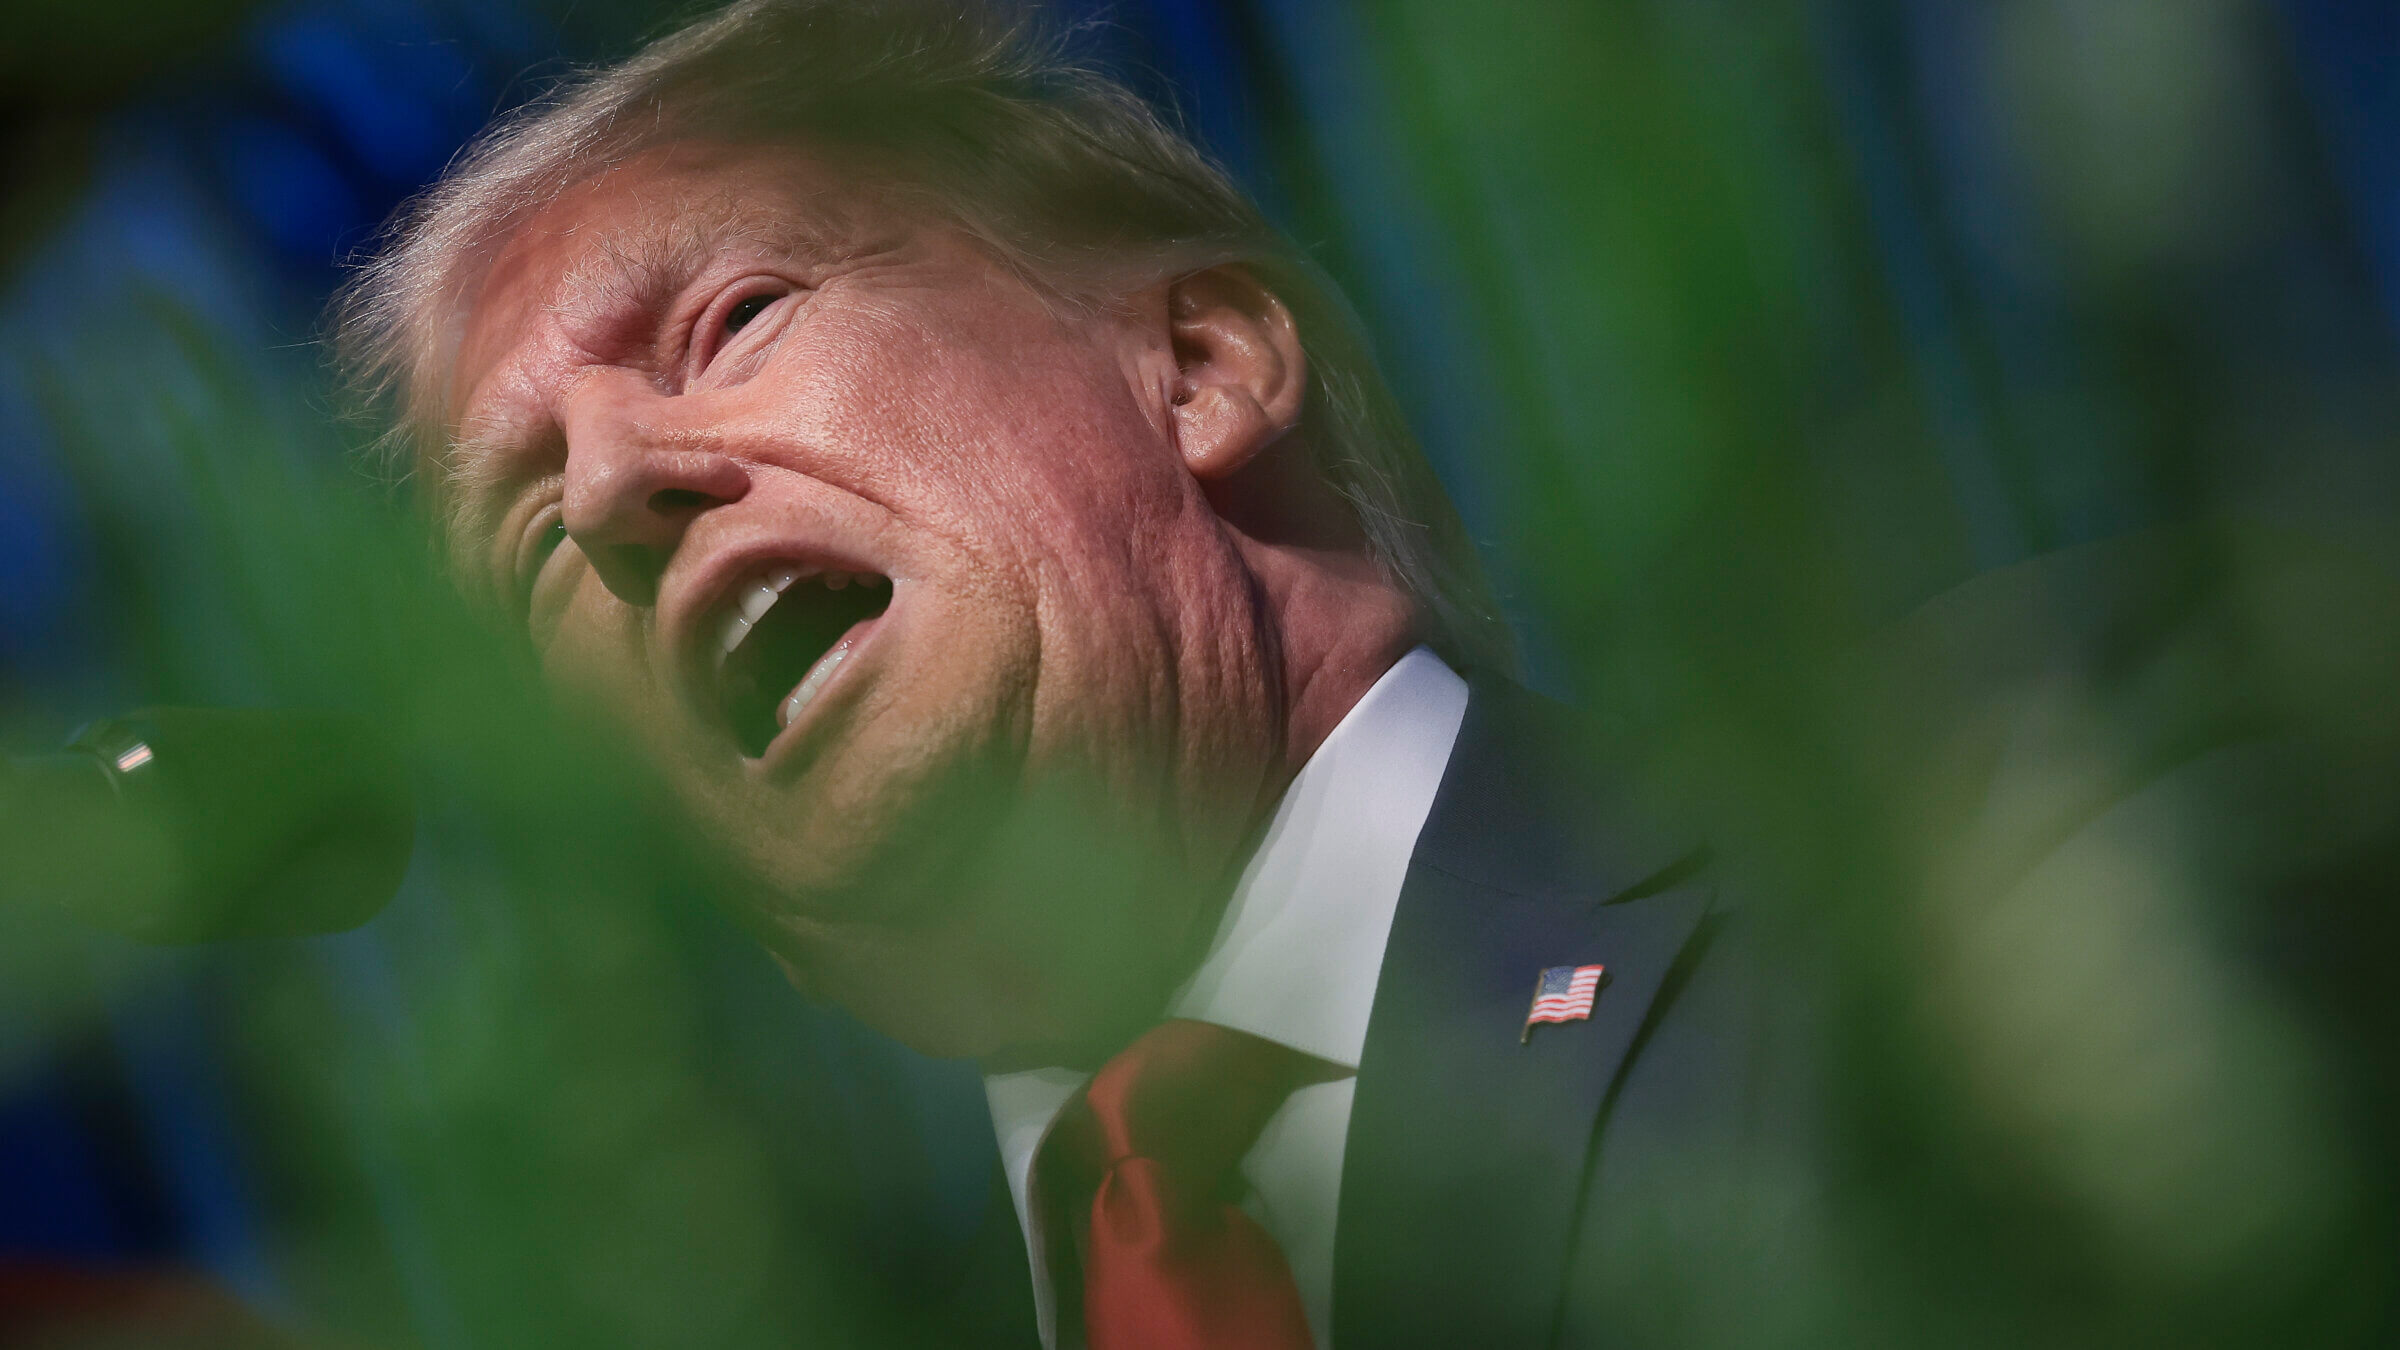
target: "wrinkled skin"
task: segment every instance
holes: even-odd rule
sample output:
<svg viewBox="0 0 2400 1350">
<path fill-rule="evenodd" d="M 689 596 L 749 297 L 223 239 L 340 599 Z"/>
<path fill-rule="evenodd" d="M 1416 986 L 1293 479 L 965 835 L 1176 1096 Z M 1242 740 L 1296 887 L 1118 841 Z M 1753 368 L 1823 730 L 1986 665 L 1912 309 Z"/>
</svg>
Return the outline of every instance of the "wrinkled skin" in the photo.
<svg viewBox="0 0 2400 1350">
<path fill-rule="evenodd" d="M 1410 605 L 1338 528 L 1325 490 L 1293 472 L 1307 366 L 1286 310 L 1235 268 L 1151 286 L 1094 315 L 1051 303 L 956 228 L 903 213 L 797 152 L 684 144 L 650 152 L 560 195 L 497 248 L 467 314 L 453 371 L 452 549 L 469 586 L 522 613 L 553 681 L 632 729 L 709 842 L 750 882 L 739 902 L 798 984 L 935 1053 L 1073 1059 L 1152 1015 L 1206 940 L 1249 838 L 1302 759 L 1409 642 Z M 707 662 L 729 594 L 763 568 L 790 562 L 888 577 L 891 601 L 813 703 L 755 759 L 725 726 Z"/>
</svg>

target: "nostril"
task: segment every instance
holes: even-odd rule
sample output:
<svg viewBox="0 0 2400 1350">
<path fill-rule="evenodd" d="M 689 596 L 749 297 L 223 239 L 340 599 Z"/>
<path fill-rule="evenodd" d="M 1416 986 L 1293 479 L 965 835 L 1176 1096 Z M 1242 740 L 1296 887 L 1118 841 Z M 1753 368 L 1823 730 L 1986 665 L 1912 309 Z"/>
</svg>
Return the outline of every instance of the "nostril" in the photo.
<svg viewBox="0 0 2400 1350">
<path fill-rule="evenodd" d="M 666 514 L 694 510 L 710 505 L 715 499 L 704 493 L 688 489 L 670 488 L 654 492 L 648 502 L 649 509 L 655 513 Z"/>
</svg>

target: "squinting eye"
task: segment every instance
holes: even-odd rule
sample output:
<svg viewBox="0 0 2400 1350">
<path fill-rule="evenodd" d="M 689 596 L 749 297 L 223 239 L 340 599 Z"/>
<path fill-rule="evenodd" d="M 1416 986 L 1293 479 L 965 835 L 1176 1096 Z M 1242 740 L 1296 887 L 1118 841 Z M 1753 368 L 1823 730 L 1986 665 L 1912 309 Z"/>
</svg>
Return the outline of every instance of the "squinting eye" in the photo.
<svg viewBox="0 0 2400 1350">
<path fill-rule="evenodd" d="M 763 310 L 780 297 L 768 294 L 757 294 L 737 302 L 727 313 L 724 322 L 725 331 L 729 334 L 737 333 L 760 314 Z"/>
</svg>

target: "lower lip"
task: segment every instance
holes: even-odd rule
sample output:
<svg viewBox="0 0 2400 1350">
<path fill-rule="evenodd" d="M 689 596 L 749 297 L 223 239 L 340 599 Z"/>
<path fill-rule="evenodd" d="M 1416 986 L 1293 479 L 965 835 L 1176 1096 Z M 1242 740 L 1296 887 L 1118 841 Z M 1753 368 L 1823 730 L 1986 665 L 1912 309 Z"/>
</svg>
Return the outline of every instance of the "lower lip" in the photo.
<svg viewBox="0 0 2400 1350">
<path fill-rule="evenodd" d="M 845 632 L 830 649 L 814 663 L 779 707 L 779 730 L 761 756 L 762 760 L 773 756 L 776 745 L 789 738 L 794 728 L 801 724 L 809 709 L 821 702 L 826 689 L 832 685 L 885 615 L 878 615 L 862 621 Z"/>
</svg>

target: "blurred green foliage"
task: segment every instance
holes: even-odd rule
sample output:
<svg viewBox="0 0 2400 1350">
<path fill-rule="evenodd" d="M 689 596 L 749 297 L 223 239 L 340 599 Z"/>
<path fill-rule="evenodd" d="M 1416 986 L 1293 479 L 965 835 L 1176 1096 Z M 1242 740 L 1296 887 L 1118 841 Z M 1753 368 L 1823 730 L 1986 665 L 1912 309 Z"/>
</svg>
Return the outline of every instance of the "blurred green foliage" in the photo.
<svg viewBox="0 0 2400 1350">
<path fill-rule="evenodd" d="M 1792 1026 L 1824 1049 L 1815 1150 L 1764 1159 L 1740 1179 L 1693 1174 L 1621 1267 L 1656 1316 L 1630 1340 L 1673 1345 L 2374 1344 L 2395 1329 L 2394 1012 L 2375 992 L 2394 867 L 2393 367 L 2380 345 L 2337 358 L 2233 330 L 2350 331 L 2249 303 L 2319 203 L 2291 140 L 2265 7 L 2228 0 L 1958 6 L 1975 102 L 2002 136 L 2018 213 L 1995 222 L 1941 183 L 1901 185 L 2019 290 L 1977 293 L 1963 264 L 1911 279 L 1869 149 L 1913 135 L 1828 48 L 1901 39 L 1890 5 L 1389 2 L 1325 6 L 1357 40 L 1344 118 L 1280 123 L 1279 164 L 1302 221 L 1386 332 L 1443 324 L 1479 420 L 1459 477 L 1556 679 L 1598 715 L 1649 799 L 1705 819 L 1793 981 Z M 980 1170 L 942 1172 L 931 1070 L 796 1002 L 706 901 L 717 883 L 623 746 L 550 710 L 520 655 L 450 597 L 404 501 L 359 474 L 312 357 L 138 287 L 59 344 L 10 343 L 93 526 L 88 591 L 113 645 L 71 699 L 12 683 L 0 723 L 20 745 L 61 732 L 57 710 L 160 701 L 321 704 L 369 713 L 411 746 L 427 804 L 424 848 L 396 910 L 361 937 L 166 953 L 130 949 L 37 913 L 0 913 L 0 1073 L 146 1017 L 195 1019 L 235 1085 L 242 1149 L 272 1217 L 264 1248 L 296 1320 L 366 1345 L 946 1345 L 1017 1276 L 1004 1262 L 935 1272 L 940 1299 L 904 1304 L 874 1243 L 979 1199 Z M 1315 163 L 1369 154 L 1446 273 L 1411 286 L 1372 283 L 1374 222 Z M 2036 293 L 2079 350 L 2026 354 L 2007 302 Z M 2011 571 L 2001 564 L 2160 521 L 2188 523 Z"/>
<path fill-rule="evenodd" d="M 1386 101 L 1359 116 L 1389 122 L 1459 275 L 1454 311 L 1497 394 L 1476 469 L 1498 485 L 1498 545 L 1579 698 L 1651 767 L 1651 799 L 1686 803 L 1749 882 L 1826 1053 L 1823 1157 L 1764 1162 L 1733 1205 L 1694 1163 L 1691 1196 L 1665 1195 L 1651 1245 L 1620 1257 L 1658 1317 L 1632 1344 L 2370 1344 L 2393 1331 L 2392 1020 L 2358 951 L 2389 937 L 2396 825 L 2391 677 L 2400 666 L 2388 335 L 2339 355 L 2279 349 L 2274 333 L 2345 324 L 2329 309 L 2221 311 L 2316 223 L 2303 168 L 2273 154 L 2293 134 L 2259 5 L 1963 5 L 1912 29 L 1902 6 L 1398 4 L 1359 10 Z M 2024 191 L 2000 221 L 1960 189 L 1875 162 L 1874 146 L 1947 130 L 1871 121 L 1930 102 L 2002 139 L 1976 165 Z M 1843 82 L 1840 45 L 1950 40 L 1962 85 L 1895 103 Z M 2044 278 L 2071 354 L 2013 351 L 2009 292 L 1975 294 L 1975 269 Z M 2124 529 L 2130 539 L 1987 575 L 1862 650 L 1866 632 L 1976 571 Z M 1920 219 L 1950 223 L 1970 257 L 1919 259 L 1875 179 Z"/>
</svg>

